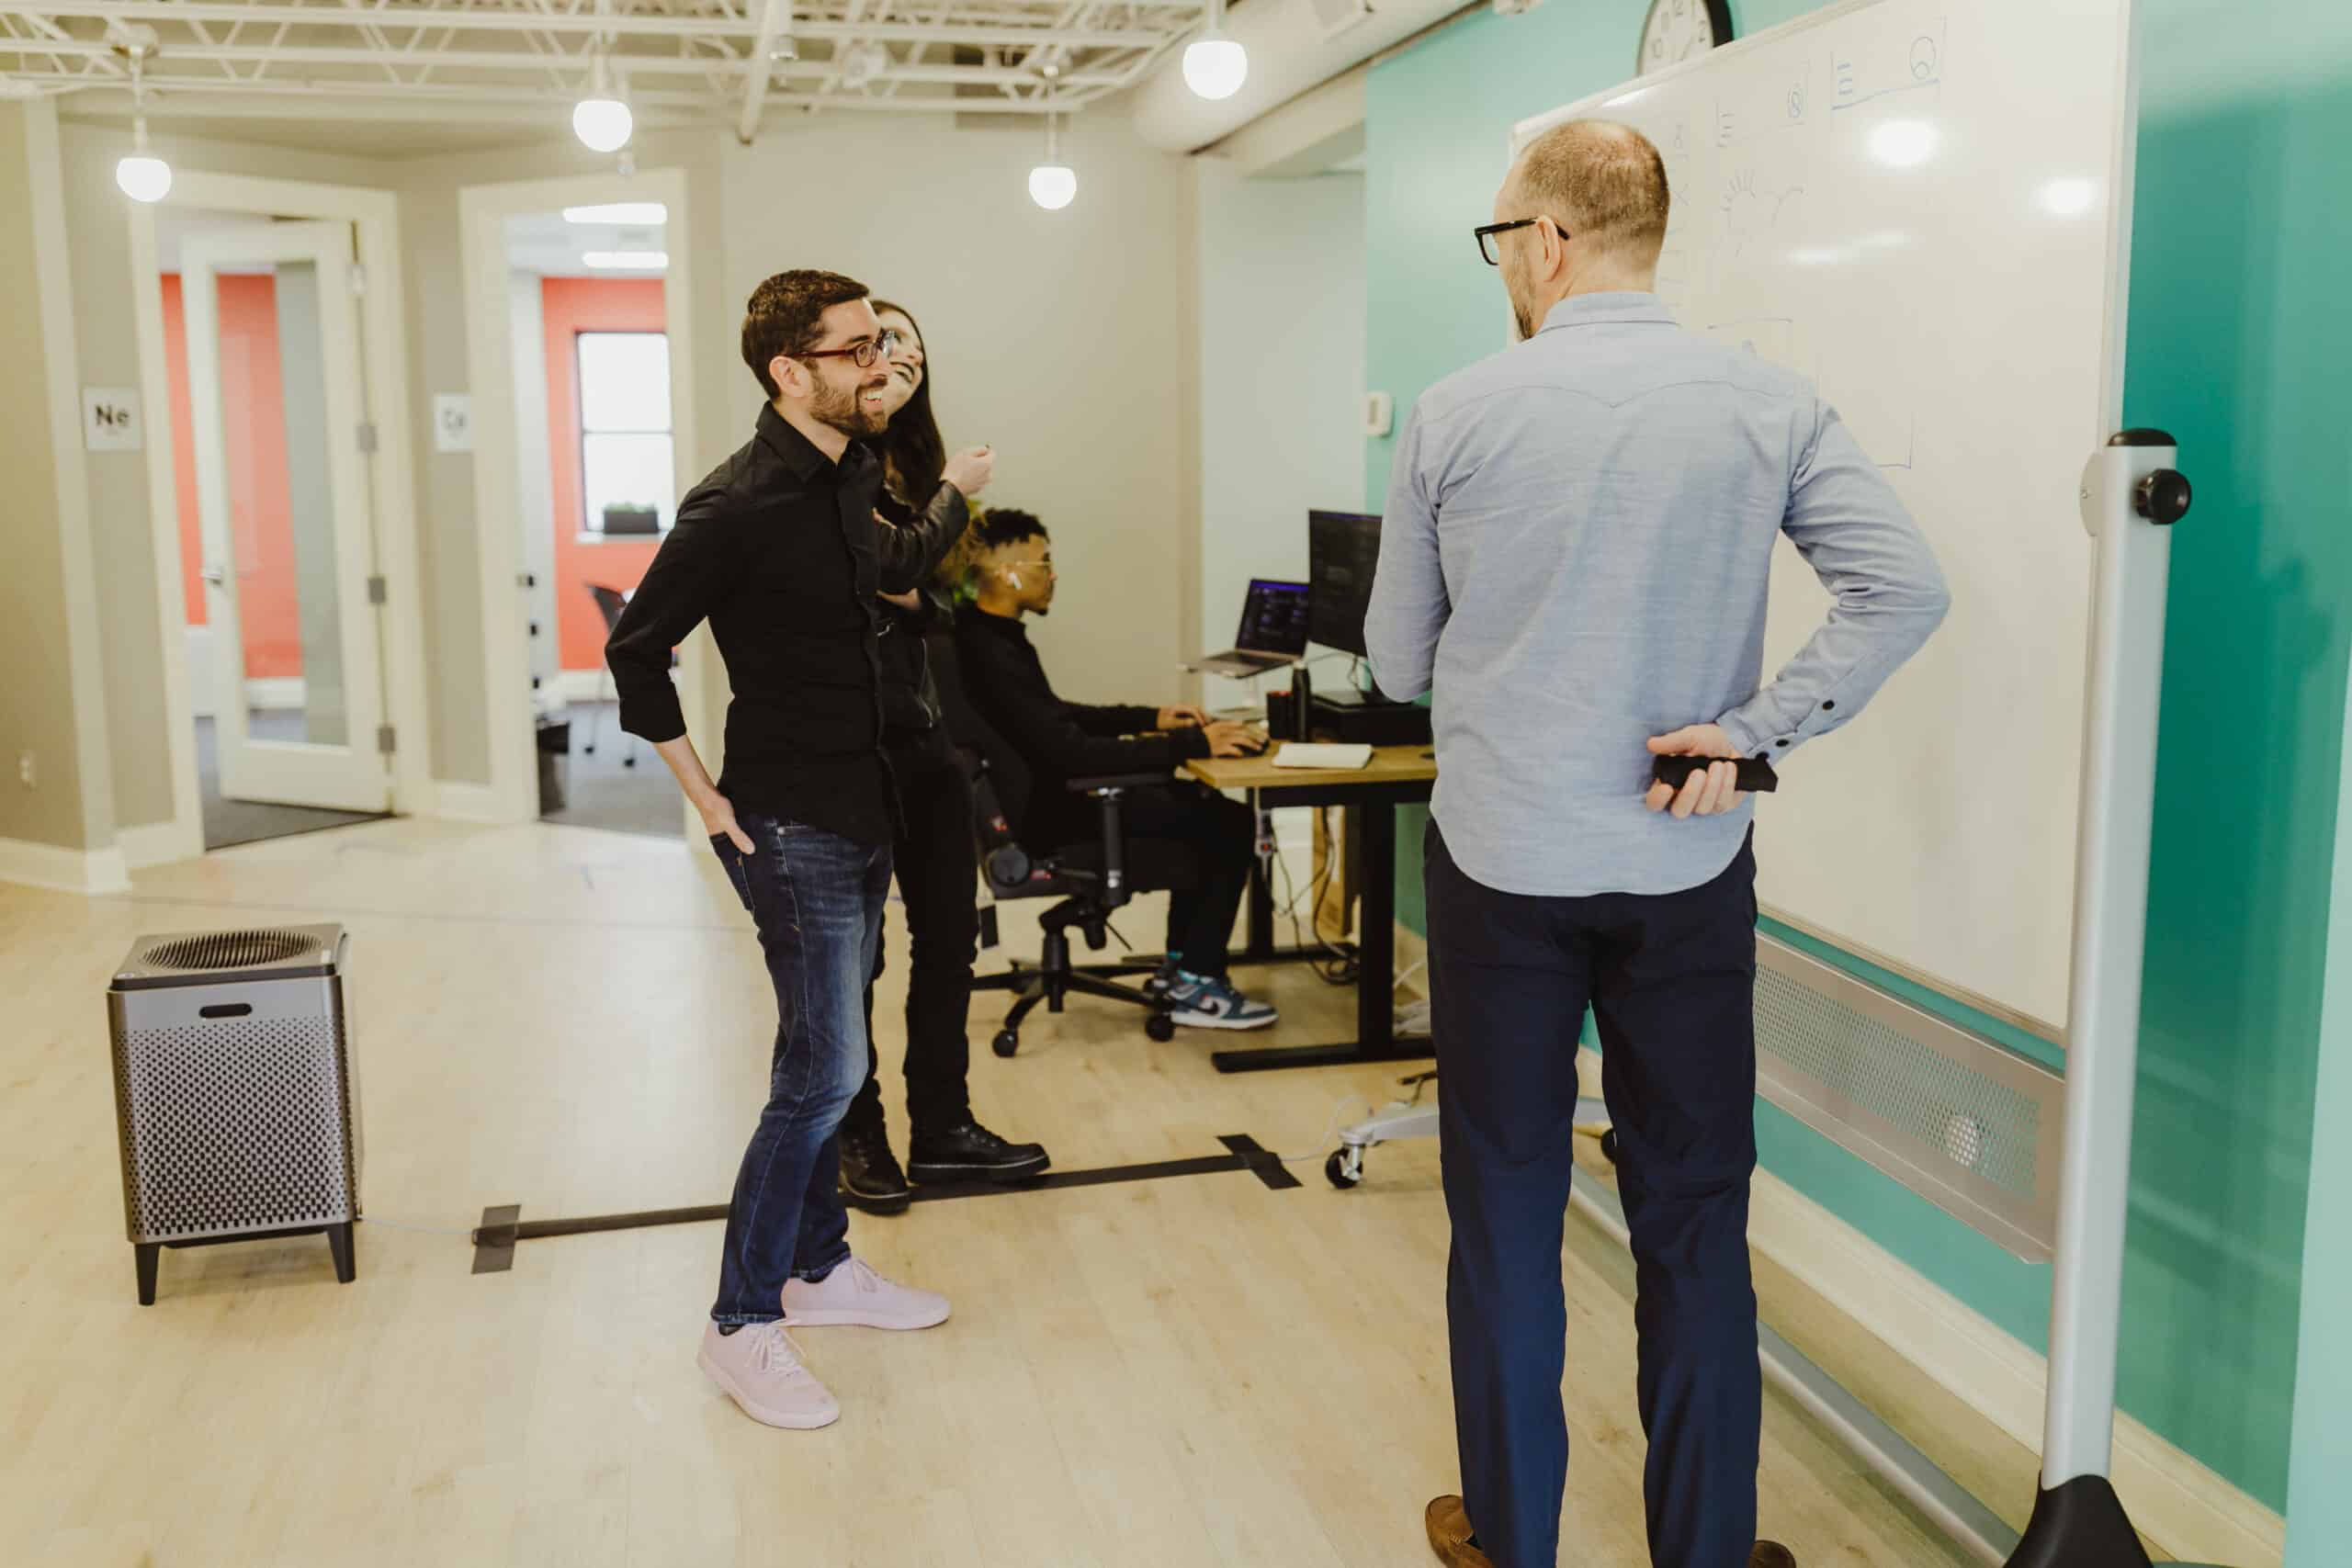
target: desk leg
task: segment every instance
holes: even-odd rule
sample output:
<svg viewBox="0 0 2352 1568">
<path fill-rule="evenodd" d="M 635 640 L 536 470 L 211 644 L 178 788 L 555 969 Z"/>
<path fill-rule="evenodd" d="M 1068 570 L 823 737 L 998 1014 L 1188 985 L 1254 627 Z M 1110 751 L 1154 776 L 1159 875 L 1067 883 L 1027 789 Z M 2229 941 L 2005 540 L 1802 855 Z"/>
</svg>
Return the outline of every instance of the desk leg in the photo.
<svg viewBox="0 0 2352 1568">
<path fill-rule="evenodd" d="M 1254 966 L 1301 962 L 1324 962 L 1333 954 L 1317 941 L 1292 946 L 1278 946 L 1279 928 L 1272 881 L 1266 863 L 1253 857 L 1249 879 L 1243 945 L 1233 960 L 1238 964 Z M 1262 797 L 1253 791 L 1250 800 L 1254 810 L 1262 807 Z M 1311 926 L 1311 910 L 1306 918 Z M 1356 808 L 1350 807 L 1351 818 Z"/>
<path fill-rule="evenodd" d="M 1396 851 L 1395 807 L 1380 805 L 1355 812 L 1363 832 L 1364 886 L 1357 998 L 1357 1039 L 1351 1043 L 1324 1046 L 1256 1048 L 1213 1053 L 1212 1061 L 1219 1072 L 1231 1073 L 1297 1067 L 1420 1060 L 1434 1055 L 1427 1038 L 1398 1038 L 1394 1032 L 1394 934 Z"/>
<path fill-rule="evenodd" d="M 1253 855 L 1249 881 L 1247 930 L 1243 961 L 1250 963 L 1266 963 L 1275 955 L 1275 913 L 1273 894 L 1266 863 Z M 1262 809 L 1262 798 L 1253 790 L 1249 797 L 1253 815 Z"/>
</svg>

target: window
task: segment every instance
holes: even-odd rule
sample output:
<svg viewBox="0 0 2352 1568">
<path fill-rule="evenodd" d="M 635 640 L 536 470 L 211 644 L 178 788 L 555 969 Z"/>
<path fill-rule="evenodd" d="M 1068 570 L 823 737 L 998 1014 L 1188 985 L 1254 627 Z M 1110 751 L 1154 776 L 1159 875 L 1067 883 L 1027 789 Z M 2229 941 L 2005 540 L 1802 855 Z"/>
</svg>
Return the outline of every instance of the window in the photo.
<svg viewBox="0 0 2352 1568">
<path fill-rule="evenodd" d="M 673 520 L 676 495 L 673 459 L 669 350 L 665 333 L 585 332 L 574 334 L 581 410 L 583 530 L 591 534 L 648 534 L 667 530 Z"/>
</svg>

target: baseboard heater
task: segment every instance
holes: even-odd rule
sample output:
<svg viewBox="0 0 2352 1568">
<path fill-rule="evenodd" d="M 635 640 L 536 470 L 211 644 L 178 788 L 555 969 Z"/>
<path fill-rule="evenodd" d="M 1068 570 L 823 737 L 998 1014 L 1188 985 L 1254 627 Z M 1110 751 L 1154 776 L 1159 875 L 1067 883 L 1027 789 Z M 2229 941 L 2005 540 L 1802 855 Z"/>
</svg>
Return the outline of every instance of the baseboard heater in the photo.
<svg viewBox="0 0 2352 1568">
<path fill-rule="evenodd" d="M 2054 1252 L 2066 1089 L 2062 1075 L 1769 936 L 1759 935 L 1756 1000 L 1758 1093 L 1768 1101 L 2029 1262 L 2048 1262 Z"/>
</svg>

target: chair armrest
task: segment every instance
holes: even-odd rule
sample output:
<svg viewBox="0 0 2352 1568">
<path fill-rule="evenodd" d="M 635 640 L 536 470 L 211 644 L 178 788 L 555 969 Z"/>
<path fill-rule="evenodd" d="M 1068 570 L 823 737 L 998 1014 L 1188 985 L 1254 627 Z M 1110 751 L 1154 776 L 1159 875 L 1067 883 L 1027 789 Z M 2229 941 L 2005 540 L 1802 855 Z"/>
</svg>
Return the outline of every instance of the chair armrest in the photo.
<svg viewBox="0 0 2352 1568">
<path fill-rule="evenodd" d="M 1092 795 L 1099 803 L 1102 856 L 1102 890 L 1095 896 L 1096 906 L 1107 911 L 1124 907 L 1132 896 L 1125 865 L 1125 835 L 1120 805 L 1126 790 L 1167 784 L 1171 773 L 1164 772 L 1073 779 L 1069 782 L 1069 790 Z"/>
</svg>

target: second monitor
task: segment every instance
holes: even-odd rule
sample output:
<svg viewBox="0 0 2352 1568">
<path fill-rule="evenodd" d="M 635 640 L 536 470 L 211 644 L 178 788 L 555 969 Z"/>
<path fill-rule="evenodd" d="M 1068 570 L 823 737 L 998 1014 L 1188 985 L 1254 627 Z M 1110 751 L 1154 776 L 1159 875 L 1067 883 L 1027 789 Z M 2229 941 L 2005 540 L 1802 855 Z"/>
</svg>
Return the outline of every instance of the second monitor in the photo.
<svg viewBox="0 0 2352 1568">
<path fill-rule="evenodd" d="M 1308 637 L 1313 642 L 1363 658 L 1366 655 L 1364 627 L 1378 560 L 1381 518 L 1375 514 L 1309 511 L 1309 581 Z"/>
</svg>

